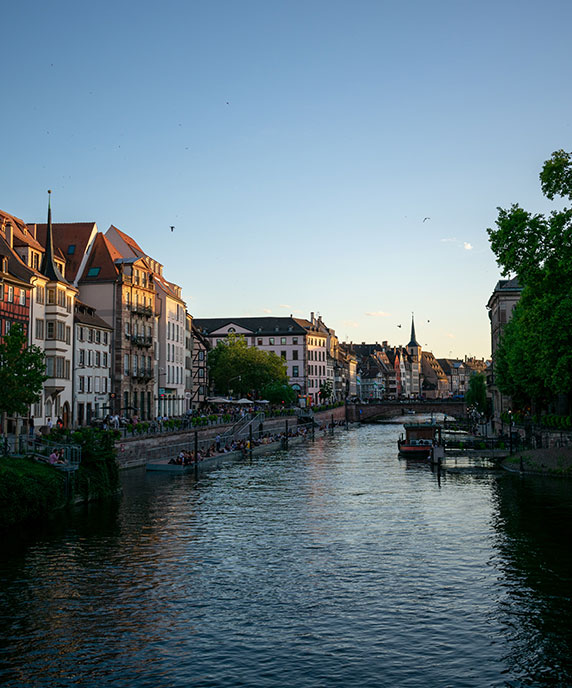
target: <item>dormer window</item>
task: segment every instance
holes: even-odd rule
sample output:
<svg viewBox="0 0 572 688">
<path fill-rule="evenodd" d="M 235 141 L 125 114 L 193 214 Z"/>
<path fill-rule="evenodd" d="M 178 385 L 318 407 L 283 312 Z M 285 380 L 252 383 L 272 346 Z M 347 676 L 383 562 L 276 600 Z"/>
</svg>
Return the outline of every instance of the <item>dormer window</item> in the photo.
<svg viewBox="0 0 572 688">
<path fill-rule="evenodd" d="M 8 265 L 8 261 L 6 257 L 2 256 L 0 259 L 0 263 L 2 272 L 6 273 L 7 271 Z"/>
<path fill-rule="evenodd" d="M 92 267 L 88 270 L 87 277 L 96 277 L 99 275 L 101 267 Z"/>
</svg>

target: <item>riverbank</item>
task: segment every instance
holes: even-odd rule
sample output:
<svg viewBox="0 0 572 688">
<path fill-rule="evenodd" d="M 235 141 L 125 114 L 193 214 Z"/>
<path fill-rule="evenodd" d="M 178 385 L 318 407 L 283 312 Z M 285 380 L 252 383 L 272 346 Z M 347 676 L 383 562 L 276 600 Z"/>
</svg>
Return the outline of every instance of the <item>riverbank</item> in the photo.
<svg viewBox="0 0 572 688">
<path fill-rule="evenodd" d="M 514 454 L 502 462 L 502 467 L 506 470 L 519 473 L 522 469 L 525 474 L 526 473 L 564 478 L 572 478 L 572 447 L 563 447 L 561 448 L 545 448 L 522 451 Z"/>
</svg>

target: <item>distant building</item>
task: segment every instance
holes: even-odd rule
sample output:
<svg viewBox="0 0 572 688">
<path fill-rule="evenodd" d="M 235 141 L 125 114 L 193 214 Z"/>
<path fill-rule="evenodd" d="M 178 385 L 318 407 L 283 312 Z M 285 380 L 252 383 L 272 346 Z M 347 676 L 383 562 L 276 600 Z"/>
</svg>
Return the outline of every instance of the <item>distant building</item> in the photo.
<svg viewBox="0 0 572 688">
<path fill-rule="evenodd" d="M 502 395 L 496 384 L 494 367 L 495 363 L 495 356 L 503 329 L 512 316 L 513 311 L 521 296 L 522 289 L 516 277 L 511 279 L 499 280 L 487 304 L 491 326 L 491 347 L 492 361 L 488 378 L 488 391 L 491 397 L 493 429 L 498 429 L 502 431 L 502 412 L 511 408 L 511 401 L 509 397 Z"/>
<path fill-rule="evenodd" d="M 75 348 L 74 354 L 73 393 L 74 402 L 73 415 L 74 426 L 88 425 L 95 419 L 102 419 L 112 411 L 109 401 L 111 390 L 112 336 L 113 328 L 97 315 L 94 308 L 76 300 L 74 316 L 75 336 L 74 340 Z"/>
</svg>

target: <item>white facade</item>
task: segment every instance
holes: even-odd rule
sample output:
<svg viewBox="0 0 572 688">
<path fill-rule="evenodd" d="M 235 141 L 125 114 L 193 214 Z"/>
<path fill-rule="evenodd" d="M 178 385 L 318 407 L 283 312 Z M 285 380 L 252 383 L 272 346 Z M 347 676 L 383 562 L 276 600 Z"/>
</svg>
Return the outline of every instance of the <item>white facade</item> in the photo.
<svg viewBox="0 0 572 688">
<path fill-rule="evenodd" d="M 102 321 L 98 323 L 94 318 L 87 317 L 83 318 L 81 313 L 76 313 L 75 334 L 74 369 L 73 375 L 74 397 L 73 422 L 75 426 L 89 425 L 93 419 L 102 419 L 111 412 L 110 406 L 112 351 L 112 343 L 111 328 Z"/>
</svg>

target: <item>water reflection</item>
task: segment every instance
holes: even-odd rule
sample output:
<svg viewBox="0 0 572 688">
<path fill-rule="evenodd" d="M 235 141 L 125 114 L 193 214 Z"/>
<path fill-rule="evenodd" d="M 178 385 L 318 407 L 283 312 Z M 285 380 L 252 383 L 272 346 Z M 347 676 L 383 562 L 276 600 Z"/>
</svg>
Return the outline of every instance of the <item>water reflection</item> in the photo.
<svg viewBox="0 0 572 688">
<path fill-rule="evenodd" d="M 572 509 L 567 484 L 524 479 L 510 475 L 443 475 L 440 482 L 427 466 L 397 460 L 398 426 L 372 426 L 318 437 L 315 443 L 222 469 L 195 482 L 191 476 L 126 474 L 122 502 L 90 506 L 7 540 L 0 566 L 0 682 L 9 686 L 361 686 L 548 686 L 572 684 L 569 643 L 571 562 L 569 528 Z"/>
</svg>

